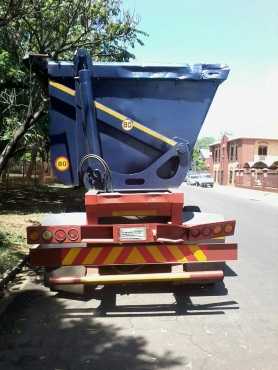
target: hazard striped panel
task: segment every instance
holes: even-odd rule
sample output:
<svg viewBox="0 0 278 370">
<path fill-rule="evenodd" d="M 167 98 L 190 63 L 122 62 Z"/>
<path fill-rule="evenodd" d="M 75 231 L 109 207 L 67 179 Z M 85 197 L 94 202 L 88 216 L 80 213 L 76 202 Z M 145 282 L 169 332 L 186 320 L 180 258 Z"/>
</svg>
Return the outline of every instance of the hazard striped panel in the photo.
<svg viewBox="0 0 278 370">
<path fill-rule="evenodd" d="M 197 245 L 180 244 L 174 245 L 167 245 L 161 244 L 142 246 L 135 245 L 131 246 L 113 245 L 109 246 L 97 247 L 51 248 L 51 249 L 39 247 L 30 251 L 30 255 L 31 265 L 36 266 L 72 266 L 76 265 L 99 266 L 120 265 L 139 264 L 137 265 L 152 264 L 205 262 L 237 260 L 237 244 L 217 244 Z"/>
</svg>

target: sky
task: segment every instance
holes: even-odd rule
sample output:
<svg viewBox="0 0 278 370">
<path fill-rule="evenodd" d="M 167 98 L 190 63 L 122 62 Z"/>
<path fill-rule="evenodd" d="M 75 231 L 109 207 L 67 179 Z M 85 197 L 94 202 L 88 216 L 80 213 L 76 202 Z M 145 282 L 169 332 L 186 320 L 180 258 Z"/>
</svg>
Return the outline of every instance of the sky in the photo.
<svg viewBox="0 0 278 370">
<path fill-rule="evenodd" d="M 272 138 L 278 138 L 278 0 L 272 0 L 130 0 L 123 0 L 123 7 L 135 13 L 141 19 L 138 28 L 148 33 L 148 37 L 143 38 L 144 46 L 136 46 L 133 52 L 136 56 L 136 62 L 141 63 L 205 63 L 221 63 L 229 65 L 231 69 L 228 79 L 220 86 L 204 123 L 200 136 L 214 136 L 217 140 L 223 132 L 228 132 L 237 137 L 242 136 Z"/>
</svg>

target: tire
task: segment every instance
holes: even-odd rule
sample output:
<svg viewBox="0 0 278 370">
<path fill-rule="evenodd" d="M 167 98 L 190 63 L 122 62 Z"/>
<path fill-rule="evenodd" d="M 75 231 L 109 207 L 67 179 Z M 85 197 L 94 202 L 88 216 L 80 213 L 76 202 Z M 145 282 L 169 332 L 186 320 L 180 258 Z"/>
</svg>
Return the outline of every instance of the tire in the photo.
<svg viewBox="0 0 278 370">
<path fill-rule="evenodd" d="M 192 205 L 187 205 L 189 206 L 184 206 L 183 208 L 183 212 L 201 212 L 201 210 L 198 206 Z"/>
</svg>

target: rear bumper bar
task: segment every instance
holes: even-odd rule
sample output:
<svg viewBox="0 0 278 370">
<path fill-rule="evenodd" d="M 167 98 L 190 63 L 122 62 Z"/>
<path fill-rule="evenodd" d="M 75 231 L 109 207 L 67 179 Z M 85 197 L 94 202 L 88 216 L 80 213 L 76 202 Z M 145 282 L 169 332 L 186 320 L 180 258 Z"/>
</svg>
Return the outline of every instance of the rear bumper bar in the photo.
<svg viewBox="0 0 278 370">
<path fill-rule="evenodd" d="M 202 272 L 189 272 L 167 273 L 140 274 L 106 275 L 95 275 L 97 274 L 81 277 L 65 277 L 49 278 L 49 285 L 72 285 L 76 284 L 93 285 L 126 284 L 139 283 L 162 282 L 175 282 L 190 283 L 202 281 L 210 282 L 222 280 L 224 276 L 223 271 L 206 271 Z"/>
</svg>

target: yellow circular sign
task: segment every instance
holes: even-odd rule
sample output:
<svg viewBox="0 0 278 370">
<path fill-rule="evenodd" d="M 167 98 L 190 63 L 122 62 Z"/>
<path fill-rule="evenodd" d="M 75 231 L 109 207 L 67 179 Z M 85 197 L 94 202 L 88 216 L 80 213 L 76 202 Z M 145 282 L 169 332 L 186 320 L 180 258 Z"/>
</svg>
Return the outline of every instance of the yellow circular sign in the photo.
<svg viewBox="0 0 278 370">
<path fill-rule="evenodd" d="M 56 160 L 55 161 L 55 166 L 57 170 L 63 172 L 69 169 L 69 161 L 67 157 L 61 156 L 59 158 L 58 156 Z"/>
<path fill-rule="evenodd" d="M 132 120 L 128 119 L 127 119 L 123 121 L 122 122 L 122 128 L 126 131 L 130 131 L 133 127 L 134 125 Z"/>
</svg>

